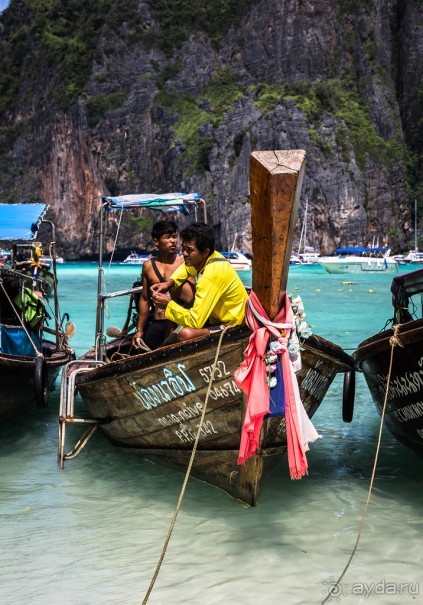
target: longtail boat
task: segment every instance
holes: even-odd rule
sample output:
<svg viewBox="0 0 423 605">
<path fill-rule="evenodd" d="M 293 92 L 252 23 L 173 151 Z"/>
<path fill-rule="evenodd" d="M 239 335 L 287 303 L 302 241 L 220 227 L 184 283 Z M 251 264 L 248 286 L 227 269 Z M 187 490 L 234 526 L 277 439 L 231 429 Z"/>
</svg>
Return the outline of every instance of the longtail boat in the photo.
<svg viewBox="0 0 423 605">
<path fill-rule="evenodd" d="M 59 314 L 56 267 L 53 261 L 51 275 L 52 279 L 47 281 L 41 266 L 36 260 L 31 260 L 20 265 L 16 255 L 16 250 L 19 246 L 31 250 L 30 241 L 34 239 L 41 223 L 47 223 L 51 228 L 53 251 L 55 241 L 54 226 L 52 222 L 44 218 L 48 208 L 46 204 L 15 203 L 17 204 L 0 204 L 0 239 L 13 247 L 14 253 L 9 255 L 0 266 L 0 419 L 11 418 L 33 405 L 43 409 L 48 403 L 48 393 L 53 387 L 61 367 L 76 358 L 68 343 L 68 336 L 73 328 L 69 321 L 68 326 L 68 335 Z M 46 300 L 52 286 L 53 302 Z"/>
<path fill-rule="evenodd" d="M 423 324 L 421 298 L 423 291 L 423 268 L 394 277 L 391 287 L 392 301 L 394 311 L 391 328 L 378 333 L 362 342 L 353 355 L 358 370 L 363 373 L 378 412 L 382 413 L 386 396 L 386 406 L 384 414 L 385 425 L 398 440 L 420 454 L 423 454 Z"/>
<path fill-rule="evenodd" d="M 131 450 L 149 460 L 185 471 L 191 454 L 211 377 L 219 336 L 215 335 L 161 347 L 153 351 L 131 355 L 131 336 L 125 333 L 105 344 L 102 310 L 105 298 L 122 293 L 103 294 L 99 287 L 96 338 L 97 345 L 63 373 L 59 434 L 59 464 L 78 455 L 98 425 L 114 445 Z M 224 333 L 212 387 L 191 472 L 192 476 L 222 489 L 235 498 L 254 506 L 258 500 L 263 481 L 287 450 L 285 418 L 281 416 L 268 417 L 263 422 L 258 450 L 243 465 L 237 464 L 246 401 L 232 375 L 240 364 L 251 333 L 247 326 L 231 327 Z M 292 242 L 305 162 L 305 150 L 286 151 L 260 151 L 252 153 L 250 161 L 250 187 L 253 252 L 252 287 L 270 318 L 276 317 L 286 286 Z M 302 401 L 310 418 L 319 407 L 336 373 L 353 371 L 353 359 L 338 346 L 316 335 L 312 335 L 303 342 L 302 367 L 297 375 Z M 89 424 L 88 428 L 70 452 L 65 452 L 66 426 L 75 421 Z M 74 407 L 73 394 L 76 387 L 90 416 L 77 418 Z M 102 205 L 106 213 L 114 204 L 112 199 L 105 197 Z M 121 209 L 126 200 L 123 195 L 117 202 Z"/>
</svg>

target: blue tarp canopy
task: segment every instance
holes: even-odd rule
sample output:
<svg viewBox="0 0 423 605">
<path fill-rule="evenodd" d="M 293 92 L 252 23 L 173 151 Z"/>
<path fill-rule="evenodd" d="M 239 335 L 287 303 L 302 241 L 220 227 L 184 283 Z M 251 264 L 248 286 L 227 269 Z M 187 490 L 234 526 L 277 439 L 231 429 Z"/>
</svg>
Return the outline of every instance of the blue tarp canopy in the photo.
<svg viewBox="0 0 423 605">
<path fill-rule="evenodd" d="M 182 193 L 166 193 L 164 194 L 139 194 L 125 195 L 116 197 L 106 196 L 102 197 L 105 210 L 110 209 L 123 210 L 133 208 L 146 208 L 161 211 L 179 211 L 185 214 L 189 214 L 188 206 L 196 204 L 201 201 L 201 196 L 197 193 L 192 193 L 188 194 Z"/>
<path fill-rule="evenodd" d="M 39 203 L 14 203 L 12 204 L 0 204 L 0 240 L 35 240 L 39 225 L 48 208 L 47 204 Z"/>
<path fill-rule="evenodd" d="M 366 252 L 366 253 L 377 252 L 385 252 L 389 250 L 389 248 L 381 247 L 347 247 L 343 248 L 339 248 L 335 250 L 335 254 L 360 254 Z"/>
</svg>

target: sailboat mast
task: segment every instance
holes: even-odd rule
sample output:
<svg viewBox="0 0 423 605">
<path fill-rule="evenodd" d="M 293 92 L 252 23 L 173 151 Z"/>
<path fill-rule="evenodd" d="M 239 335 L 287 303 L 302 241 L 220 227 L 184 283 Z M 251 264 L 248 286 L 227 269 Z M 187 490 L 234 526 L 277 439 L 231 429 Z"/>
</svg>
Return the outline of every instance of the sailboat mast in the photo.
<svg viewBox="0 0 423 605">
<path fill-rule="evenodd" d="M 308 197 L 306 197 L 306 201 L 304 219 L 304 245 L 303 250 L 304 254 L 306 253 L 307 241 L 307 231 L 308 211 Z"/>
<path fill-rule="evenodd" d="M 418 252 L 417 241 L 417 226 L 418 222 L 417 217 L 417 198 L 415 198 L 415 223 L 414 227 L 415 235 L 415 250 L 416 254 Z"/>
</svg>

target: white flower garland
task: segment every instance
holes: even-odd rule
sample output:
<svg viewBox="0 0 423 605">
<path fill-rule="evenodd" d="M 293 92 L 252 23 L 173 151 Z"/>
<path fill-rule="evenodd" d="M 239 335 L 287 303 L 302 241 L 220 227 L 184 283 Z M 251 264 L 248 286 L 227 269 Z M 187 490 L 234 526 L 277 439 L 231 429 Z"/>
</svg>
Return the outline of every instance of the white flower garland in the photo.
<svg viewBox="0 0 423 605">
<path fill-rule="evenodd" d="M 306 315 L 301 297 L 300 296 L 292 297 L 292 295 L 288 295 L 294 316 L 294 329 L 292 329 L 288 343 L 287 349 L 292 363 L 297 366 L 294 370 L 298 371 L 301 367 L 301 361 L 300 352 L 302 349 L 301 343 L 312 335 L 311 327 L 305 319 Z M 272 340 L 269 344 L 267 353 L 265 359 L 269 389 L 273 389 L 277 385 L 276 370 L 277 355 L 281 353 L 283 349 L 282 345 L 276 340 Z"/>
</svg>

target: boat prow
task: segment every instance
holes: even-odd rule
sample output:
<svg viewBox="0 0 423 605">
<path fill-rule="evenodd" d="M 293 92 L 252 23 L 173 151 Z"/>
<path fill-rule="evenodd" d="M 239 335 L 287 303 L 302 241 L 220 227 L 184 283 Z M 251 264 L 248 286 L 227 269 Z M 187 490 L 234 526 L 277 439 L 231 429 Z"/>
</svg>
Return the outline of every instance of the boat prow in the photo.
<svg viewBox="0 0 423 605">
<path fill-rule="evenodd" d="M 423 454 L 423 318 L 413 318 L 412 311 L 414 307 L 412 301 L 413 296 L 419 297 L 423 292 L 423 268 L 415 271 L 399 275 L 394 278 L 391 288 L 395 317 L 393 327 L 376 334 L 362 342 L 354 353 L 354 357 L 357 369 L 363 373 L 378 412 L 382 413 L 386 399 L 386 407 L 384 413 L 385 424 L 392 434 L 401 442 L 420 454 Z"/>
</svg>

